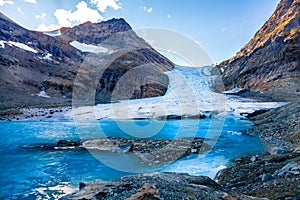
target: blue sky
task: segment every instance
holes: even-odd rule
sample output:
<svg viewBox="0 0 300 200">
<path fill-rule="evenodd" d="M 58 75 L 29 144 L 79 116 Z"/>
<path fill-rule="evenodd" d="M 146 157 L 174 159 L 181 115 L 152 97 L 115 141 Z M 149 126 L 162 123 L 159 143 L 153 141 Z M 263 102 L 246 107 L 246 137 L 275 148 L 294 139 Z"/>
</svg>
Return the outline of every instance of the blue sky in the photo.
<svg viewBox="0 0 300 200">
<path fill-rule="evenodd" d="M 123 18 L 134 28 L 143 28 L 148 27 L 165 28 L 173 30 L 183 34 L 198 42 L 215 62 L 220 62 L 232 56 L 244 45 L 252 38 L 255 33 L 273 13 L 280 0 L 83 0 L 0 0 L 0 11 L 24 27 L 29 29 L 38 30 L 54 29 L 60 26 L 72 26 L 87 21 L 97 22 L 113 18 Z"/>
</svg>

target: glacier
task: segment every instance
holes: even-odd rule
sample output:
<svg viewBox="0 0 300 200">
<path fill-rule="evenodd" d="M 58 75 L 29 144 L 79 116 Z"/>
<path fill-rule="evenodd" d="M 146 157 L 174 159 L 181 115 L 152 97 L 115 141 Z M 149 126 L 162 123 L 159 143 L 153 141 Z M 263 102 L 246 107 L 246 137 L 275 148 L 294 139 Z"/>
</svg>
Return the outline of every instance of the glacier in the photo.
<svg viewBox="0 0 300 200">
<path fill-rule="evenodd" d="M 228 115 L 240 115 L 243 113 L 251 113 L 257 110 L 275 108 L 287 104 L 280 102 L 259 102 L 256 100 L 245 98 L 233 95 L 228 95 L 216 92 L 212 89 L 217 78 L 217 75 L 211 74 L 212 67 L 208 66 L 196 68 L 192 67 L 186 67 L 176 66 L 173 71 L 165 72 L 168 76 L 170 81 L 167 92 L 164 96 L 152 98 L 129 100 L 123 100 L 116 103 L 108 104 L 99 104 L 96 106 L 73 108 L 75 109 L 65 114 L 70 118 L 85 119 L 83 120 L 94 119 L 123 119 L 158 118 L 162 116 L 174 115 L 183 116 L 192 116 L 214 112 L 221 116 Z"/>
</svg>

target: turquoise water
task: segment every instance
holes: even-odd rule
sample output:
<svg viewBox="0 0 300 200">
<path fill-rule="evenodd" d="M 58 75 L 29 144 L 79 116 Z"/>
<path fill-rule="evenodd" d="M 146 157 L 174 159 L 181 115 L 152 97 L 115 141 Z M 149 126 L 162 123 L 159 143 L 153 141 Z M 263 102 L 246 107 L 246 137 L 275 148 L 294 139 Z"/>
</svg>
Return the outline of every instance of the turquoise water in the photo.
<svg viewBox="0 0 300 200">
<path fill-rule="evenodd" d="M 210 139 L 206 141 L 212 144 L 217 143 L 214 147 L 207 155 L 199 156 L 192 156 L 182 159 L 160 169 L 138 169 L 141 171 L 164 171 L 187 172 L 196 175 L 207 175 L 213 177 L 217 171 L 229 164 L 232 159 L 242 155 L 260 151 L 264 148 L 259 139 L 256 137 L 241 134 L 242 131 L 247 129 L 251 126 L 251 122 L 235 117 L 227 117 L 224 121 L 220 119 L 213 123 L 209 118 L 201 120 L 181 120 L 159 121 L 113 121 L 105 120 L 95 124 L 95 122 L 85 122 L 82 124 L 76 124 L 72 121 L 34 121 L 12 122 L 0 122 L 0 155 L 1 159 L 0 168 L 0 199 L 54 199 L 71 188 L 78 188 L 79 182 L 100 180 L 111 181 L 119 178 L 130 173 L 120 171 L 109 167 L 103 164 L 87 151 L 82 149 L 64 150 L 58 150 L 43 148 L 33 148 L 42 144 L 55 144 L 58 140 L 67 139 L 77 140 L 95 138 L 101 136 L 99 127 L 106 136 L 127 137 L 131 137 L 143 134 L 148 134 L 155 129 L 155 134 L 150 135 L 153 138 L 167 138 L 171 139 L 177 137 L 206 137 Z M 115 164 L 126 165 L 133 168 L 135 167 L 131 162 L 129 156 L 128 163 L 121 163 L 109 153 L 105 159 Z M 131 135 L 129 131 L 136 134 Z"/>
</svg>

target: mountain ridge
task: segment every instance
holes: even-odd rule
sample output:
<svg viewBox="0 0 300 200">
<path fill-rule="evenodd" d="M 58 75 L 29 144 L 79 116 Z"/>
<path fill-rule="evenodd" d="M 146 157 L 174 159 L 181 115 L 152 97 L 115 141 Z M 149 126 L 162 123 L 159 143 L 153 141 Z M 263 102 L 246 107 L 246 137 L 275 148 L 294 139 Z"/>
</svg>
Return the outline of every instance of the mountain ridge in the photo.
<svg viewBox="0 0 300 200">
<path fill-rule="evenodd" d="M 51 36 L 41 32 L 28 30 L 15 23 L 0 12 L 0 78 L 1 84 L 0 88 L 1 110 L 24 107 L 49 106 L 62 106 L 71 105 L 74 83 L 79 72 L 84 64 L 87 71 L 100 73 L 101 70 L 104 70 L 102 75 L 96 83 L 93 88 L 95 95 L 89 97 L 89 105 L 92 104 L 111 101 L 112 93 L 116 88 L 118 82 L 126 73 L 139 66 L 144 65 L 146 69 L 157 77 L 153 79 L 153 84 L 149 84 L 143 85 L 139 78 L 131 77 L 131 80 L 126 82 L 126 90 L 131 92 L 131 96 L 125 95 L 126 91 L 122 91 L 119 95 L 113 97 L 116 101 L 125 98 L 144 98 L 164 95 L 168 86 L 168 77 L 163 72 L 173 69 L 173 63 L 154 50 L 153 48 L 142 39 L 138 37 L 127 22 L 123 19 L 113 19 L 95 24 L 87 22 L 72 28 L 61 28 L 56 36 Z M 92 45 L 87 47 L 100 48 L 106 50 L 103 52 L 84 51 L 79 45 Z M 85 83 L 87 87 L 92 85 L 94 75 L 85 76 Z M 79 36 L 78 32 L 86 33 Z M 41 92 L 47 95 L 38 95 Z M 89 60 L 94 62 L 85 62 Z M 159 79 L 163 81 L 154 81 Z M 75 42 L 78 46 L 71 42 Z"/>
<path fill-rule="evenodd" d="M 269 98 L 275 100 L 288 100 L 300 98 L 300 89 L 297 82 L 299 81 L 300 73 L 300 0 L 282 0 L 278 5 L 275 11 L 272 15 L 262 27 L 246 45 L 234 56 L 218 65 L 222 72 L 222 78 L 224 83 L 225 89 L 230 89 L 237 87 L 260 93 L 260 95 L 264 95 Z"/>
</svg>

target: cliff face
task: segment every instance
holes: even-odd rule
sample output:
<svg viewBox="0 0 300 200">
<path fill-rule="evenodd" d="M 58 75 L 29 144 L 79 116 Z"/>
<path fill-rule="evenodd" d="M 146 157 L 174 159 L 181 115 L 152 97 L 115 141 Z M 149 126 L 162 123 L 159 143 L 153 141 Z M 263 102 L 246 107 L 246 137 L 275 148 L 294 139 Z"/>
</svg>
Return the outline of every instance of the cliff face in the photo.
<svg viewBox="0 0 300 200">
<path fill-rule="evenodd" d="M 75 85 L 78 90 L 74 93 L 94 92 L 94 95 L 77 94 L 85 101 L 91 102 L 88 104 L 131 98 L 142 98 L 160 96 L 165 94 L 168 84 L 168 78 L 163 72 L 172 69 L 173 65 L 170 61 L 161 55 L 142 39 L 137 36 L 128 23 L 123 19 L 114 19 L 99 23 L 92 23 L 88 22 L 72 28 L 62 28 L 54 32 L 44 33 L 28 30 L 15 23 L 0 13 L 0 88 L 1 110 L 18 107 L 56 105 L 71 105 Z M 119 81 L 125 75 L 141 65 L 144 66 L 142 72 L 134 76 L 127 76 L 126 81 Z M 145 76 L 152 77 L 152 81 L 144 83 L 140 80 Z M 75 84 L 79 73 L 84 74 L 81 78 L 80 86 Z M 111 99 L 114 90 L 118 91 Z"/>
<path fill-rule="evenodd" d="M 299 79 L 300 75 L 300 0 L 282 0 L 271 17 L 255 35 L 253 39 L 246 45 L 233 57 L 221 63 L 218 67 L 223 71 L 222 76 L 224 83 L 226 89 L 231 89 L 235 87 L 243 88 L 263 93 L 270 97 L 280 100 L 288 100 L 295 99 L 300 97 Z"/>
<path fill-rule="evenodd" d="M 168 78 L 163 72 L 172 69 L 173 65 L 171 62 L 157 52 L 147 43 L 141 38 L 137 36 L 128 23 L 123 19 L 112 19 L 105 22 L 94 24 L 89 22 L 70 28 L 62 28 L 59 38 L 71 43 L 75 41 L 85 44 L 99 46 L 113 53 L 103 54 L 96 58 L 92 58 L 92 60 L 97 60 L 98 67 L 102 67 L 106 64 L 104 72 L 100 70 L 103 74 L 96 88 L 96 102 L 102 102 L 113 101 L 123 99 L 133 99 L 160 96 L 165 94 L 169 82 Z M 151 81 L 143 81 L 149 79 L 150 76 Z M 91 85 L 90 88 L 96 87 Z M 142 66 L 142 69 L 138 69 Z"/>
</svg>

